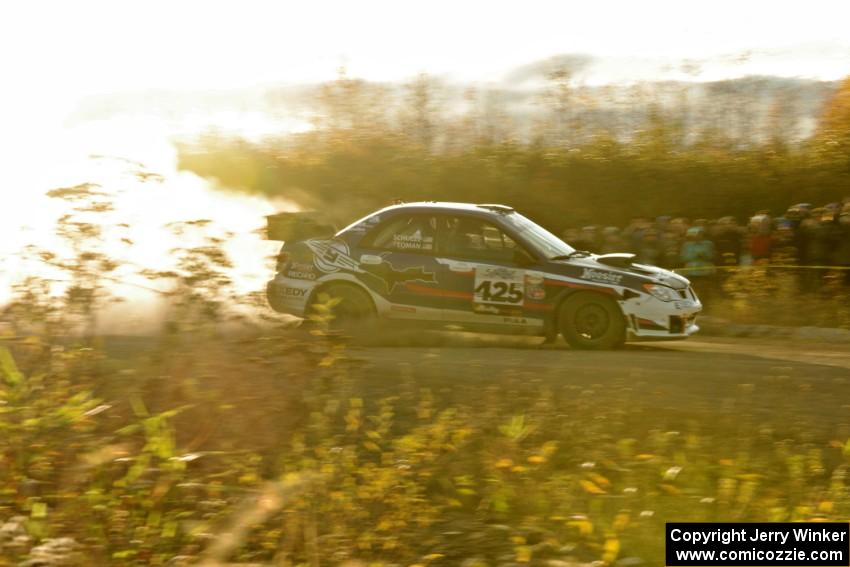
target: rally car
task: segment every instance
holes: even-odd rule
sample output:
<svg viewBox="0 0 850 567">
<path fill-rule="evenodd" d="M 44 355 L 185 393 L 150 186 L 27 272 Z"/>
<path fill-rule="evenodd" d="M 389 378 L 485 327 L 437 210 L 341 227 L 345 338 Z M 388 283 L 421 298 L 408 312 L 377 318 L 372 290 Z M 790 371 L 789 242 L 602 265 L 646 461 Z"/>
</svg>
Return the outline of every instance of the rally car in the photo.
<svg viewBox="0 0 850 567">
<path fill-rule="evenodd" d="M 634 263 L 633 254 L 598 254 L 577 250 L 506 205 L 423 202 L 394 205 L 377 211 L 332 235 L 326 225 L 312 222 L 298 224 L 303 230 L 272 238 L 286 240 L 278 257 L 276 276 L 268 283 L 267 296 L 271 307 L 279 312 L 310 318 L 320 301 L 333 306 L 333 321 L 355 323 L 368 319 L 395 320 L 422 326 L 486 332 L 541 335 L 551 341 L 560 333 L 573 347 L 595 349 L 617 348 L 627 339 L 684 339 L 698 330 L 695 319 L 702 306 L 686 278 L 661 268 Z"/>
</svg>

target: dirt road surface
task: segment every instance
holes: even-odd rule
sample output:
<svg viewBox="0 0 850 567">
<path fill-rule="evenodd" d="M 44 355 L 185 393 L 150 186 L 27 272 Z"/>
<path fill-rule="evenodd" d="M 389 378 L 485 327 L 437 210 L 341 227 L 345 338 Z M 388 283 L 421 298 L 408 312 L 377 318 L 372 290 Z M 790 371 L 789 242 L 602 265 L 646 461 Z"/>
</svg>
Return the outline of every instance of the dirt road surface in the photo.
<svg viewBox="0 0 850 567">
<path fill-rule="evenodd" d="M 787 415 L 789 427 L 802 421 L 809 427 L 820 425 L 823 435 L 838 436 L 850 433 L 850 346 L 749 339 L 702 338 L 672 343 L 636 343 L 618 351 L 600 352 L 572 350 L 563 344 L 540 348 L 539 339 L 507 338 L 471 335 L 461 338 L 436 338 L 418 341 L 415 346 L 404 346 L 403 338 L 391 346 L 370 346 L 351 349 L 374 377 L 375 394 L 390 394 L 397 386 L 396 377 L 411 376 L 419 386 L 437 389 L 450 398 L 452 390 L 484 389 L 515 384 L 517 379 L 557 390 L 589 388 L 604 391 L 632 391 L 635 399 L 662 412 L 692 412 L 708 415 L 721 405 L 738 407 L 750 417 L 778 413 Z"/>
</svg>

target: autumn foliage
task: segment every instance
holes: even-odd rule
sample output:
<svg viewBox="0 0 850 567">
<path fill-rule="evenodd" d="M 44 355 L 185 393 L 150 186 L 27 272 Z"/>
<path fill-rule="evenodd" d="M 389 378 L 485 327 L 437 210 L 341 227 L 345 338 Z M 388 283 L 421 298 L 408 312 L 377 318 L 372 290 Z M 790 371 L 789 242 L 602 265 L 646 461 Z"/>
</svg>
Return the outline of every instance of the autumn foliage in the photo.
<svg viewBox="0 0 850 567">
<path fill-rule="evenodd" d="M 343 77 L 318 89 L 310 105 L 313 130 L 255 143 L 212 136 L 201 143 L 182 146 L 181 166 L 235 188 L 291 200 L 305 208 L 325 211 L 342 225 L 395 199 L 509 203 L 556 232 L 568 226 L 624 224 L 632 217 L 668 215 L 710 219 L 733 214 L 742 221 L 762 209 L 777 215 L 799 201 L 820 204 L 842 200 L 847 194 L 847 165 L 850 161 L 850 84 L 846 80 L 827 100 L 810 135 L 801 126 L 793 92 L 779 91 L 765 107 L 756 106 L 752 95 L 735 91 L 732 85 L 718 85 L 715 99 L 691 103 L 686 92 L 666 91 L 637 86 L 625 101 L 608 99 L 605 90 L 592 90 L 575 84 L 568 73 L 553 73 L 541 93 L 535 114 L 520 125 L 496 93 L 471 89 L 463 95 L 463 109 L 445 105 L 445 86 L 422 76 L 394 97 L 383 86 Z M 612 117 L 610 107 L 631 109 Z"/>
</svg>

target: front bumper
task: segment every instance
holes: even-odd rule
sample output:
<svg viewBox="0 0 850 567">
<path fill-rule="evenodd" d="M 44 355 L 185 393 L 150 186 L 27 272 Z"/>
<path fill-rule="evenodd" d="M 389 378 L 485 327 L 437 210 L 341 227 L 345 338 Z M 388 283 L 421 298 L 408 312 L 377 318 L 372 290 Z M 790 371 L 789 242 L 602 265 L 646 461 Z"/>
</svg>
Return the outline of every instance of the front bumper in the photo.
<svg viewBox="0 0 850 567">
<path fill-rule="evenodd" d="M 678 300 L 664 302 L 648 294 L 622 301 L 620 303 L 627 320 L 627 328 L 630 339 L 641 340 L 669 340 L 684 339 L 697 332 L 699 328 L 696 323 L 696 317 L 702 310 L 702 304 L 690 288 L 682 293 L 683 297 Z"/>
</svg>

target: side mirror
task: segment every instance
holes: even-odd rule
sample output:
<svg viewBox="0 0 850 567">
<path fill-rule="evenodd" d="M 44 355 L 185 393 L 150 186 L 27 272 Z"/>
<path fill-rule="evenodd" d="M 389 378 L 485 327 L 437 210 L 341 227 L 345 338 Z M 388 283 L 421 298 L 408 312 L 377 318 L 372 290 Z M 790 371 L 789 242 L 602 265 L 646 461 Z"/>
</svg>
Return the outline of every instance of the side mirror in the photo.
<svg viewBox="0 0 850 567">
<path fill-rule="evenodd" d="M 513 262 L 519 266 L 524 267 L 530 266 L 536 263 L 536 260 L 529 254 L 525 250 L 518 248 L 514 250 L 514 255 Z"/>
</svg>

